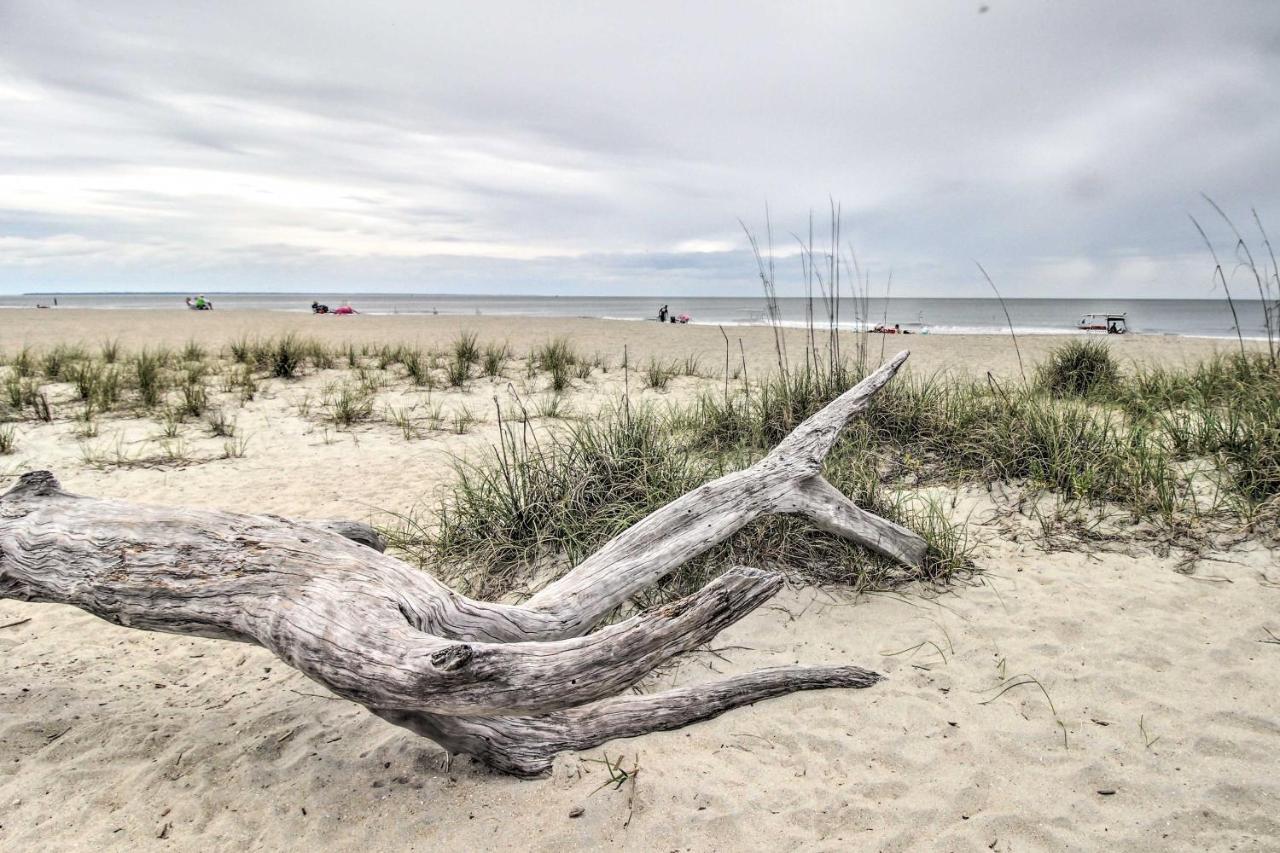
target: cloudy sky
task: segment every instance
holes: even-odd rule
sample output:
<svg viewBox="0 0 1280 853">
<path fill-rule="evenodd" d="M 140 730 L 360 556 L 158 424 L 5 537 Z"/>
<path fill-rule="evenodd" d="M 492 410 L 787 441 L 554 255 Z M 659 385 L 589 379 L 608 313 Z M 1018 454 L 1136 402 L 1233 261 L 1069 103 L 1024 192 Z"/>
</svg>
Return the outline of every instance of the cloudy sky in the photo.
<svg viewBox="0 0 1280 853">
<path fill-rule="evenodd" d="M 1252 207 L 1280 233 L 1280 2 L 1013 2 L 670 3 L 166 2 L 0 0 L 0 294 L 44 290 L 287 290 L 754 295 L 759 291 L 739 219 L 762 232 L 768 203 L 786 290 L 800 280 L 790 232 L 806 232 L 811 209 L 824 219 L 829 197 L 843 205 L 844 236 L 879 282 L 892 270 L 895 295 L 985 295 L 976 258 L 1012 296 L 1209 296 L 1211 265 L 1187 213 L 1212 221 L 1202 190 L 1250 228 Z"/>
</svg>

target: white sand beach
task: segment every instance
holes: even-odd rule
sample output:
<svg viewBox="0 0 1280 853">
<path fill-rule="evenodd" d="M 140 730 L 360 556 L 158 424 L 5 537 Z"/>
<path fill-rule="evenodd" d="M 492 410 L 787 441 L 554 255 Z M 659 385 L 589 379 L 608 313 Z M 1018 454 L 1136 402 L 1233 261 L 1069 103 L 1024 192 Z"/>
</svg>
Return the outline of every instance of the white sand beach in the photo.
<svg viewBox="0 0 1280 853">
<path fill-rule="evenodd" d="M 758 704 L 691 727 L 561 755 L 550 778 L 526 781 L 501 776 L 460 755 L 449 764 L 442 749 L 337 698 L 256 646 L 121 629 L 70 607 L 0 600 L 0 847 L 9 850 L 182 849 L 585 849 L 672 850 L 815 849 L 1028 851 L 1073 849 L 1280 850 L 1280 643 L 1280 575 L 1271 531 L 1225 536 L 1193 566 L 1176 544 L 1107 538 L 1055 550 L 995 491 L 971 485 L 957 491 L 955 511 L 979 542 L 970 582 L 856 597 L 840 589 L 793 588 L 719 636 L 713 653 L 693 653 L 649 685 L 683 684 L 776 663 L 855 663 L 888 676 L 872 689 L 812 691 Z M 336 430 L 301 412 L 340 371 L 264 383 L 256 400 L 231 404 L 244 455 L 222 458 L 223 439 L 187 427 L 183 460 L 119 465 L 94 463 L 113 453 L 154 455 L 155 418 L 103 418 L 97 437 L 77 437 L 70 418 L 16 424 L 16 449 L 0 459 L 0 491 L 26 470 L 53 469 L 70 492 L 156 504 L 375 521 L 429 502 L 452 477 L 451 460 L 480 452 L 495 440 L 494 396 L 539 396 L 517 376 L 431 393 L 450 413 L 466 407 L 482 420 L 461 435 L 443 429 L 411 440 L 384 419 Z M 632 399 L 662 405 L 721 385 L 725 344 L 718 329 L 584 320 L 400 317 L 317 318 L 269 313 L 60 311 L 5 312 L 0 350 L 115 339 L 128 349 L 198 341 L 213 350 L 238 337 L 296 332 L 328 340 L 444 346 L 462 327 L 521 352 L 558 334 L 612 362 L 611 371 L 577 383 L 566 404 L 583 417 L 618 399 L 628 381 L 620 369 L 624 344 L 631 361 L 699 355 L 711 378 L 679 377 L 663 392 L 631 386 Z M 1000 337 L 920 336 L 886 341 L 887 353 L 910 347 L 912 371 L 1015 377 L 1019 364 L 1010 342 Z M 1135 336 L 1111 342 L 1122 363 L 1192 363 L 1230 343 Z M 733 328 L 730 357 L 736 369 L 741 337 L 750 375 L 763 375 L 775 357 L 769 329 Z M 1041 337 L 1020 342 L 1028 370 L 1059 340 Z M 639 771 L 619 787 L 607 786 L 606 757 Z M 423 392 L 395 386 L 381 405 L 420 405 Z"/>
</svg>

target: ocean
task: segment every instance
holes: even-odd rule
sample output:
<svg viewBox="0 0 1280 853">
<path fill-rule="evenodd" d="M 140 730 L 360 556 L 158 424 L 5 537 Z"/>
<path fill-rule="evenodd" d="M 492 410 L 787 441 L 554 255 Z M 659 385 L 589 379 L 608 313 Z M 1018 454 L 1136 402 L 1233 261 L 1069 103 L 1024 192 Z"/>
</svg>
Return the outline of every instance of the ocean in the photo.
<svg viewBox="0 0 1280 853">
<path fill-rule="evenodd" d="M 488 315 L 598 318 L 634 321 L 655 320 L 658 309 L 666 303 L 674 314 L 689 314 L 695 324 L 745 325 L 767 323 L 764 298 L 708 297 L 605 297 L 388 294 L 205 293 L 217 310 L 309 312 L 313 298 L 334 307 L 347 301 L 362 314 Z M 1010 299 L 1005 301 L 1017 334 L 1051 334 L 1073 332 L 1081 317 L 1087 313 L 1126 314 L 1129 329 L 1138 334 L 1233 338 L 1237 336 L 1236 325 L 1226 299 Z M 852 299 L 841 300 L 840 327 L 854 329 L 882 322 L 929 334 L 1007 334 L 1008 325 L 1000 303 L 996 299 L 911 298 L 869 299 L 864 318 L 859 318 Z M 117 309 L 159 309 L 183 307 L 186 294 L 164 293 L 46 293 L 0 297 L 0 308 L 30 308 L 38 304 L 70 308 Z M 1240 332 L 1246 339 L 1266 339 L 1263 302 L 1256 300 L 1236 300 Z M 788 326 L 805 324 L 809 302 L 802 298 L 779 298 L 781 321 Z M 825 309 L 816 300 L 813 307 L 821 325 L 826 325 Z"/>
</svg>

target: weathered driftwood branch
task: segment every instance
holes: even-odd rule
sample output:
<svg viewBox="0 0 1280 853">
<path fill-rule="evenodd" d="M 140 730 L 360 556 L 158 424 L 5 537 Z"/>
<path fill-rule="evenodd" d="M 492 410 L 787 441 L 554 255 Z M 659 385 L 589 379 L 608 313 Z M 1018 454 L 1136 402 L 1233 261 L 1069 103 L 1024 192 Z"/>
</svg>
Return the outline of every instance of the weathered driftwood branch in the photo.
<svg viewBox="0 0 1280 853">
<path fill-rule="evenodd" d="M 618 695 L 671 657 L 697 647 L 768 599 L 782 584 L 778 574 L 737 566 L 689 597 L 591 632 L 615 607 L 764 514 L 799 513 L 834 533 L 911 565 L 923 559 L 926 544 L 913 532 L 861 510 L 821 477 L 822 462 L 844 426 L 903 365 L 905 351 L 809 419 L 756 465 L 703 485 L 636 524 L 521 606 L 479 602 L 457 594 L 426 573 L 382 553 L 382 540 L 370 527 L 352 522 L 302 522 L 271 516 L 145 506 L 67 494 L 49 472 L 30 473 L 0 499 L 0 598 L 72 604 L 112 622 L 129 627 L 256 643 L 339 695 L 363 705 L 381 717 L 508 772 L 526 776 L 546 771 L 558 751 L 681 726 L 769 697 L 804 689 L 870 686 L 879 676 L 855 667 L 781 667 L 652 695 Z"/>
</svg>

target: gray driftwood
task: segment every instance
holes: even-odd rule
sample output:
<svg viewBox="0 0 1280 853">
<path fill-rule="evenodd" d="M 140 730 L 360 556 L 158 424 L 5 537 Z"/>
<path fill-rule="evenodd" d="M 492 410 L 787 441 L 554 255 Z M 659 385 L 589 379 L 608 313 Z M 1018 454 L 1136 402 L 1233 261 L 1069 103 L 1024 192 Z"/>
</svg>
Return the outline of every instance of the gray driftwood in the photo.
<svg viewBox="0 0 1280 853">
<path fill-rule="evenodd" d="M 522 605 L 480 602 L 458 594 L 425 572 L 381 552 L 382 541 L 370 527 L 351 522 L 308 522 L 269 516 L 140 505 L 69 494 L 48 471 L 28 473 L 0 499 L 0 598 L 71 604 L 120 626 L 260 644 L 337 695 L 365 706 L 380 717 L 507 772 L 527 776 L 548 770 L 556 752 L 685 725 L 755 701 L 804 689 L 871 686 L 880 676 L 855 666 L 780 666 L 700 685 L 645 695 L 624 692 L 666 660 L 710 641 L 720 630 L 751 612 L 780 588 L 779 574 L 735 566 L 691 596 L 593 631 L 617 606 L 762 515 L 789 512 L 809 517 L 819 526 L 910 565 L 922 561 L 926 545 L 916 534 L 858 508 L 821 477 L 822 462 L 844 426 L 897 371 L 908 355 L 905 351 L 803 423 L 761 462 L 697 488 L 639 522 Z"/>
</svg>

